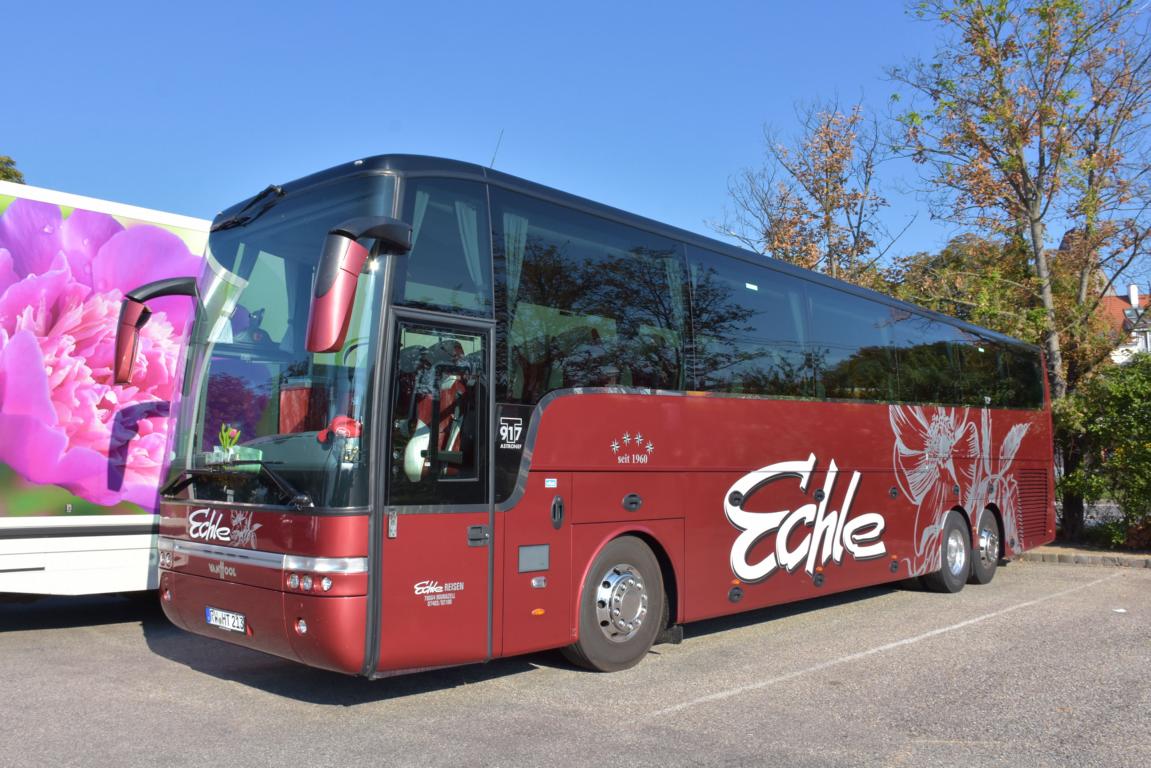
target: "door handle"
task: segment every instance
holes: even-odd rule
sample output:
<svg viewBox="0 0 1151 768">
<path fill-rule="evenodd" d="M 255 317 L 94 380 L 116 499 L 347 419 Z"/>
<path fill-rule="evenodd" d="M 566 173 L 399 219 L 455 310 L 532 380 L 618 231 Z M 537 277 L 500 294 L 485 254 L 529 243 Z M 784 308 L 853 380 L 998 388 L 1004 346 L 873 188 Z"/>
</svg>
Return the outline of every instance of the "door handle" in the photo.
<svg viewBox="0 0 1151 768">
<path fill-rule="evenodd" d="M 551 521 L 554 529 L 559 530 L 562 526 L 564 514 L 564 505 L 562 497 L 557 495 L 553 499 L 551 510 Z"/>
<path fill-rule="evenodd" d="M 487 546 L 490 541 L 490 532 L 488 526 L 484 525 L 474 525 L 467 528 L 467 541 L 469 547 L 478 547 Z"/>
</svg>

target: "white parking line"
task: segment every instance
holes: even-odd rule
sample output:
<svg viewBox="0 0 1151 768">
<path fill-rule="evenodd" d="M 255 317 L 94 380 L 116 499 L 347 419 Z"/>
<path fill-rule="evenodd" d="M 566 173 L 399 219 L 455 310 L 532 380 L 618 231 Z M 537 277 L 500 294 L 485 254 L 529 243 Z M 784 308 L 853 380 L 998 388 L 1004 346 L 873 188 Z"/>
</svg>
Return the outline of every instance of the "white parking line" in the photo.
<svg viewBox="0 0 1151 768">
<path fill-rule="evenodd" d="M 1005 608 L 954 624 L 863 651 L 829 660 L 779 676 L 707 695 L 649 713 L 645 718 L 652 719 L 675 713 L 701 704 L 722 700 L 791 680 L 816 672 L 904 646 L 913 644 L 1019 610 L 1086 589 L 1120 576 L 1123 572 L 1117 572 L 1105 577 L 1042 597 L 1012 605 Z"/>
</svg>

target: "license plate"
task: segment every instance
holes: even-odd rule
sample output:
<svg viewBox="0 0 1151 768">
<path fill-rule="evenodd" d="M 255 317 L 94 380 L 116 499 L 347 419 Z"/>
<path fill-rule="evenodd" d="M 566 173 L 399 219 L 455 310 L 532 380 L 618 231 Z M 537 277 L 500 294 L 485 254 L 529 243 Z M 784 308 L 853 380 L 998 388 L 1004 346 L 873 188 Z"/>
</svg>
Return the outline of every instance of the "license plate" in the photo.
<svg viewBox="0 0 1151 768">
<path fill-rule="evenodd" d="M 246 624 L 244 615 L 211 607 L 205 607 L 206 623 L 230 631 L 242 633 L 246 633 Z"/>
</svg>

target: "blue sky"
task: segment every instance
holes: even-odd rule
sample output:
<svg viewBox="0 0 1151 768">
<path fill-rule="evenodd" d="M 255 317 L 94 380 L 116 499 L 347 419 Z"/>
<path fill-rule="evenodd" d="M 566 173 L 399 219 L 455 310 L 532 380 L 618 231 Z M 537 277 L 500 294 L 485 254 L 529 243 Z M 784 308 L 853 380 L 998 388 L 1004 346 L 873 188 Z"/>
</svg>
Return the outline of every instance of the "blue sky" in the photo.
<svg viewBox="0 0 1151 768">
<path fill-rule="evenodd" d="M 0 121 L 0 153 L 14 156 L 28 183 L 205 218 L 273 182 L 281 182 L 359 157 L 394 152 L 432 154 L 489 165 L 502 130 L 497 169 L 710 235 L 706 221 L 723 218 L 729 176 L 762 161 L 764 124 L 792 132 L 796 102 L 835 98 L 846 104 L 860 98 L 882 110 L 895 87 L 884 79 L 884 68 L 933 48 L 935 29 L 910 17 L 901 2 L 583 1 L 578 3 L 534 2 L 245 2 L 108 2 L 6 3 L 4 19 L 5 107 Z M 889 226 L 896 231 L 918 211 L 916 222 L 894 252 L 938 247 L 955 229 L 933 223 L 914 192 L 914 170 L 907 163 L 885 172 Z"/>
</svg>

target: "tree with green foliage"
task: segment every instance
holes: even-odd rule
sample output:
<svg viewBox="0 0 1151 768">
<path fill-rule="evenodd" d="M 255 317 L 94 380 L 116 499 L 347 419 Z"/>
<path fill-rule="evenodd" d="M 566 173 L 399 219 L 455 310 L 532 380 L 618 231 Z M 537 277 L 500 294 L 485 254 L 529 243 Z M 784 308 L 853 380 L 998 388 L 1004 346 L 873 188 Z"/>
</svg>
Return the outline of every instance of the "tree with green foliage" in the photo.
<svg viewBox="0 0 1151 768">
<path fill-rule="evenodd" d="M 1093 312 L 1104 285 L 1115 279 L 1133 260 L 1145 254 L 1146 223 L 1137 216 L 1147 211 L 1146 164 L 1139 162 L 1145 150 L 1146 119 L 1151 100 L 1151 46 L 1134 0 L 925 0 L 914 7 L 918 16 L 937 23 L 949 37 L 929 62 L 915 60 L 889 74 L 910 91 L 917 103 L 902 114 L 904 148 L 925 168 L 929 181 L 941 194 L 937 214 L 1026 243 L 1046 318 L 1044 333 L 1054 397 L 1062 397 L 1071 385 L 1065 344 Z M 1049 240 L 1055 222 L 1069 223 L 1078 233 L 1077 317 L 1060 318 Z"/>
<path fill-rule="evenodd" d="M 911 94 L 912 102 L 901 115 L 903 149 L 921 164 L 936 196 L 936 214 L 1022 245 L 1035 281 L 1053 397 L 1058 401 L 1107 361 L 1107 338 L 1100 325 L 1098 305 L 1126 271 L 1146 261 L 1151 240 L 1151 168 L 1148 163 L 1148 116 L 1151 111 L 1151 43 L 1143 7 L 1132 0 L 924 0 L 913 7 L 921 18 L 936 23 L 947 37 L 930 61 L 913 61 L 889 72 Z M 1083 505 L 1069 485 L 1064 494 L 1064 531 L 1074 539 L 1082 530 Z M 1065 471 L 1074 473 L 1083 455 L 1082 435 L 1063 430 L 1059 449 Z M 1051 236 L 1058 228 L 1066 232 L 1055 249 Z"/>
<path fill-rule="evenodd" d="M 4 155 L 0 155 L 0 180 L 10 181 L 18 183 L 24 183 L 24 176 L 16 167 L 15 161 L 11 157 Z"/>
<path fill-rule="evenodd" d="M 897 297 L 963 320 L 1034 343 L 1040 343 L 1044 325 L 1043 311 L 1037 300 L 1037 280 L 1029 268 L 1025 245 L 1017 241 L 968 233 L 954 238 L 938 253 L 921 252 L 896 258 L 886 273 L 890 292 Z"/>
<path fill-rule="evenodd" d="M 1076 392 L 1058 404 L 1060 429 L 1086 435 L 1083 461 L 1064 477 L 1064 486 L 1091 502 L 1109 498 L 1119 504 L 1121 519 L 1104 527 L 1112 545 L 1151 547 L 1151 354 L 1138 354 L 1126 365 L 1108 367 L 1078 388 Z"/>
<path fill-rule="evenodd" d="M 868 286 L 1044 346 L 1052 395 L 1056 403 L 1110 365 L 1108 354 L 1120 340 L 1099 310 L 1103 299 L 1130 276 L 1146 274 L 1151 248 L 1151 37 L 1146 4 L 1136 0 L 913 0 L 912 11 L 943 35 L 934 55 L 889 70 L 890 78 L 900 86 L 895 147 L 881 147 L 874 123 L 863 120 L 859 107 L 846 114 L 832 105 L 800 112 L 798 140 L 784 144 L 769 132 L 767 161 L 762 170 L 746 172 L 730 185 L 736 212 L 718 230 L 765 254 Z M 879 215 L 887 202 L 877 194 L 877 164 L 891 149 L 920 163 L 936 216 L 972 228 L 974 233 L 953 240 L 942 251 L 900 257 L 880 271 L 874 267 L 887 250 L 879 245 L 885 230 Z M 1059 425 L 1057 450 L 1065 473 L 1073 478 L 1087 459 L 1089 436 L 1070 422 Z M 1074 539 L 1082 533 L 1085 507 L 1075 482 L 1062 485 L 1064 535 Z"/>
</svg>

